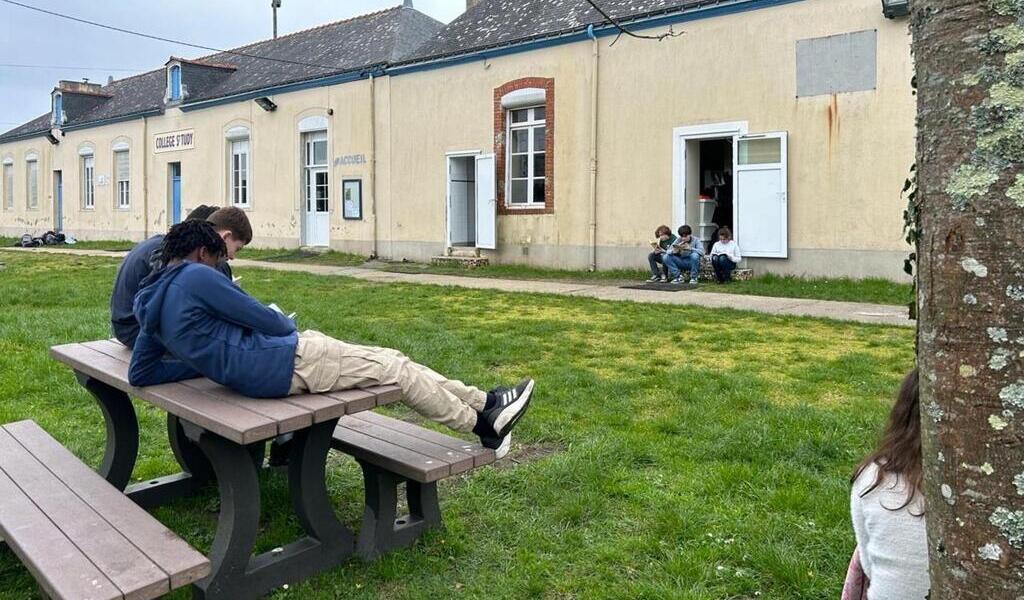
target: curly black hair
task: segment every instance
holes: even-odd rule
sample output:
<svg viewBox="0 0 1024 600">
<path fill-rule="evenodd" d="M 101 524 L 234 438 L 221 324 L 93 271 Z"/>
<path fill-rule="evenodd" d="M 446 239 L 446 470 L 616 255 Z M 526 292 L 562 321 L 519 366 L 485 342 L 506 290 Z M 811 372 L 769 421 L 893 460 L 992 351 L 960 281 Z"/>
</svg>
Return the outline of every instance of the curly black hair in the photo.
<svg viewBox="0 0 1024 600">
<path fill-rule="evenodd" d="M 163 240 L 161 259 L 165 265 L 172 261 L 185 258 L 198 248 L 205 247 L 212 256 L 224 256 L 228 252 L 223 240 L 217 233 L 211 224 L 203 220 L 190 219 L 173 226 Z"/>
</svg>

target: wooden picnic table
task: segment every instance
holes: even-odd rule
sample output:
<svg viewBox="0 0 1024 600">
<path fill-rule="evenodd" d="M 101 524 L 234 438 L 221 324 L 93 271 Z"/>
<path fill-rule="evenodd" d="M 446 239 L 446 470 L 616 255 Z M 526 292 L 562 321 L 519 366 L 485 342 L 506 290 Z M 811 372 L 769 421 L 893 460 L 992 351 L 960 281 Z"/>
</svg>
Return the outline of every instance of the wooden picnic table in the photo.
<svg viewBox="0 0 1024 600">
<path fill-rule="evenodd" d="M 321 394 L 308 394 L 268 400 L 248 398 L 208 380 L 197 379 L 143 388 L 130 387 L 127 377 L 131 351 L 115 341 L 100 341 L 53 346 L 51 356 L 73 368 L 80 383 L 95 397 L 103 412 L 107 434 L 106 447 L 99 474 L 139 505 L 150 508 L 192 494 L 216 476 L 220 495 L 220 512 L 215 536 L 210 551 L 211 575 L 195 584 L 197 598 L 256 598 L 284 584 L 300 581 L 342 563 L 355 552 L 355 537 L 334 515 L 325 483 L 325 465 L 335 429 L 342 417 L 399 400 L 402 392 L 394 385 Z M 265 442 L 287 432 L 294 435 L 288 468 L 289 491 L 294 509 L 306 535 L 276 551 L 252 556 L 260 518 L 260 483 L 258 472 L 262 465 Z M 139 447 L 139 425 L 128 393 L 167 412 L 168 437 L 182 472 L 129 486 Z"/>
</svg>

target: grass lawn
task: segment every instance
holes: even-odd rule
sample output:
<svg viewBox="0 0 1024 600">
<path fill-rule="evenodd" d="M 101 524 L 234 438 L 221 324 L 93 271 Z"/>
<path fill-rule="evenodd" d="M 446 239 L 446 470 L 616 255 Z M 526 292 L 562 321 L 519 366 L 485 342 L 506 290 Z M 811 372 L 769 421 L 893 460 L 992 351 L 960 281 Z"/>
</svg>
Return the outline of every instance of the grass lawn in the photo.
<svg viewBox="0 0 1024 600">
<path fill-rule="evenodd" d="M 855 462 L 872 444 L 902 373 L 912 366 L 912 330 L 726 311 L 412 285 L 384 285 L 350 279 L 240 268 L 250 293 L 298 313 L 299 325 L 353 341 L 396 347 L 443 373 L 486 387 L 531 375 L 539 382 L 532 410 L 517 428 L 513 455 L 498 468 L 485 468 L 441 485 L 446 531 L 431 533 L 413 547 L 368 563 L 357 561 L 272 596 L 297 599 L 590 598 L 708 599 L 735 598 L 814 599 L 837 597 L 854 542 L 848 519 L 848 476 Z M 49 345 L 106 337 L 108 292 L 118 261 L 101 258 L 3 253 L 0 264 L 0 423 L 31 417 L 91 465 L 102 456 L 103 434 L 101 413 L 67 368 L 47 357 Z M 208 551 L 215 529 L 217 495 L 212 491 L 155 511 L 156 516 L 202 551 Z M 164 434 L 164 413 L 139 404 L 142 445 L 135 475 L 142 480 L 175 471 Z M 270 473 L 266 478 L 261 552 L 289 541 L 300 529 L 290 512 L 284 477 Z M 361 479 L 353 460 L 333 452 L 327 481 L 340 516 L 355 528 L 361 515 Z M 0 551 L 0 598 L 32 597 L 30 578 L 7 549 Z"/>
<path fill-rule="evenodd" d="M 357 266 L 366 263 L 366 257 L 356 254 L 333 251 L 318 252 L 295 249 L 267 249 L 245 248 L 238 255 L 239 259 L 275 262 L 300 263 L 331 266 Z"/>
<path fill-rule="evenodd" d="M 807 278 L 766 274 L 744 282 L 735 281 L 727 285 L 705 284 L 699 291 L 765 296 L 873 303 L 896 305 L 907 305 L 913 296 L 910 284 L 898 283 L 878 278 L 857 280 L 846 278 Z M 383 268 L 388 271 L 412 273 L 435 273 L 476 277 L 559 281 L 605 285 L 623 285 L 644 280 L 650 275 L 646 269 L 629 270 L 625 269 L 593 272 L 577 270 L 562 270 L 516 265 L 491 265 L 473 268 L 405 263 L 389 263 Z"/>
<path fill-rule="evenodd" d="M 126 251 L 131 249 L 137 243 L 132 241 L 122 240 L 102 240 L 92 241 L 78 240 L 75 244 L 58 246 L 59 248 L 78 249 L 96 250 L 117 251 Z M 20 238 L 0 236 L 0 247 L 8 247 L 13 246 L 20 242 Z"/>
</svg>

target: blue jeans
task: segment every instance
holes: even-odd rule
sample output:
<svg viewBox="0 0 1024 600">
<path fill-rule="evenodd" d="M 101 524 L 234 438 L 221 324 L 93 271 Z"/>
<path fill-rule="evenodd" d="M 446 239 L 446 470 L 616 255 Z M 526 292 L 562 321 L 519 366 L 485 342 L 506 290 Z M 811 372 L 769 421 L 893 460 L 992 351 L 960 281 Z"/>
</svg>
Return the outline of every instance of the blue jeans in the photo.
<svg viewBox="0 0 1024 600">
<path fill-rule="evenodd" d="M 731 260 L 725 255 L 716 255 L 712 257 L 712 263 L 715 273 L 716 278 L 719 282 L 724 283 L 731 280 L 731 274 L 738 264 Z"/>
<path fill-rule="evenodd" d="M 669 272 L 671 278 L 679 277 L 681 272 L 688 271 L 690 274 L 690 279 L 694 280 L 698 279 L 701 255 L 696 251 L 691 251 L 687 254 L 681 255 L 667 255 L 664 260 Z"/>
<path fill-rule="evenodd" d="M 653 277 L 660 277 L 661 273 L 658 266 L 660 264 L 665 264 L 663 257 L 667 255 L 663 253 L 652 252 L 648 256 L 649 264 L 652 276 Z M 668 266 L 666 264 L 666 271 L 668 270 Z"/>
</svg>

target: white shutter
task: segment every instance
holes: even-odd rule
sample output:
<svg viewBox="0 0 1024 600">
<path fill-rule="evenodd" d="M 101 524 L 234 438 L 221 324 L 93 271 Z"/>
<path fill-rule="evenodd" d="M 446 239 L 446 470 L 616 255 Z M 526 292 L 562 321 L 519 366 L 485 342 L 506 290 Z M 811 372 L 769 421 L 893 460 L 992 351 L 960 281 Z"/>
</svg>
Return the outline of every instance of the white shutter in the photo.
<svg viewBox="0 0 1024 600">
<path fill-rule="evenodd" d="M 496 187 L 495 154 L 484 154 L 476 157 L 476 247 L 484 249 L 496 249 Z"/>
<path fill-rule="evenodd" d="M 787 133 L 778 132 L 757 135 L 737 136 L 734 155 L 735 238 L 744 257 L 786 258 L 788 254 L 788 222 Z"/>
<path fill-rule="evenodd" d="M 115 173 L 116 181 L 125 181 L 129 180 L 130 172 L 129 153 L 126 151 L 115 152 Z"/>
</svg>

